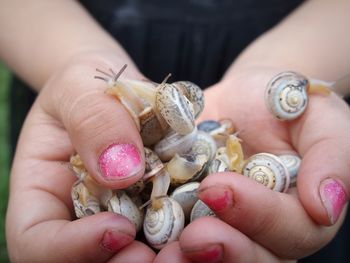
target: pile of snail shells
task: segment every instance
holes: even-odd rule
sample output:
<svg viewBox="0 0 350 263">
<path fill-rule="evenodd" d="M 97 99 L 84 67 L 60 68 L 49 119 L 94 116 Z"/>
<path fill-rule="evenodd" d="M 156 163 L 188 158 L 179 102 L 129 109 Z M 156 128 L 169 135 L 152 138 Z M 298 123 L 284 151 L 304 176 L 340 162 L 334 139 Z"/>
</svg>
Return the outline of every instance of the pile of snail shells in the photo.
<svg viewBox="0 0 350 263">
<path fill-rule="evenodd" d="M 138 232 L 142 229 L 147 242 L 156 249 L 160 249 L 170 242 L 177 240 L 185 225 L 201 216 L 216 216 L 197 196 L 197 190 L 201 181 L 210 173 L 233 171 L 248 177 L 275 191 L 286 192 L 291 184 L 295 184 L 297 174 L 301 161 L 300 157 L 295 154 L 287 154 L 278 156 L 270 153 L 259 153 L 245 158 L 241 143 L 232 121 L 228 119 L 217 120 L 207 120 L 195 125 L 195 120 L 203 110 L 204 104 L 204 98 L 201 89 L 193 83 L 186 81 L 181 81 L 169 84 L 164 81 L 159 84 L 147 81 L 122 80 L 118 79 L 122 71 L 115 74 L 111 69 L 109 73 L 97 70 L 104 75 L 96 77 L 105 80 L 108 84 L 107 93 L 116 97 L 126 108 L 132 116 L 144 142 L 145 160 L 145 174 L 139 181 L 125 189 L 114 190 L 102 187 L 90 176 L 79 156 L 75 155 L 71 157 L 70 163 L 73 170 L 78 179 L 74 184 L 71 192 L 75 213 L 78 218 L 95 214 L 104 211 L 110 211 L 124 216 L 134 223 Z"/>
</svg>

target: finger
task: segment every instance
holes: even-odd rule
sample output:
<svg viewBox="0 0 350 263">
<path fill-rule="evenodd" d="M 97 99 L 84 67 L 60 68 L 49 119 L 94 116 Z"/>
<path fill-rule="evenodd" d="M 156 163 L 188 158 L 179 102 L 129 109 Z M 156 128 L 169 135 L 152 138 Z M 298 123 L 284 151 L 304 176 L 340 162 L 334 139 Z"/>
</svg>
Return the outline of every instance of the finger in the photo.
<svg viewBox="0 0 350 263">
<path fill-rule="evenodd" d="M 85 166 L 95 179 L 102 185 L 117 188 L 124 188 L 138 180 L 142 176 L 144 168 L 143 155 L 143 147 L 141 138 L 134 122 L 129 113 L 117 99 L 105 93 L 108 85 L 101 81 L 93 78 L 96 73 L 94 65 L 78 66 L 72 65 L 62 75 L 58 76 L 50 82 L 40 98 L 44 109 L 55 118 L 62 122 L 69 135 L 74 147 L 81 157 Z M 51 98 L 55 99 L 53 102 Z"/>
<path fill-rule="evenodd" d="M 125 247 L 114 256 L 107 262 L 112 263 L 127 263 L 144 262 L 142 263 L 155 262 L 153 261 L 156 255 L 151 249 L 141 242 L 135 241 Z"/>
<path fill-rule="evenodd" d="M 180 248 L 179 243 L 179 242 L 175 241 L 177 242 L 173 242 L 163 248 L 158 254 L 154 261 L 154 263 L 161 263 L 165 262 L 170 263 L 191 263 L 191 261 L 186 257 L 185 257 Z"/>
<path fill-rule="evenodd" d="M 347 105 L 334 94 L 329 97 L 311 97 L 308 109 L 305 115 L 292 131 L 294 143 L 302 157 L 302 163 L 298 175 L 297 181 L 299 197 L 306 210 L 315 221 L 323 225 L 330 225 L 335 223 L 340 216 L 348 200 L 350 188 L 350 179 L 349 175 L 350 163 L 350 111 Z M 321 111 L 318 109 L 325 109 Z"/>
<path fill-rule="evenodd" d="M 104 262 L 110 258 L 121 249 L 133 241 L 135 234 L 135 228 L 127 219 L 121 216 L 110 213 L 101 213 L 99 214 L 87 217 L 71 222 L 64 220 L 58 220 L 45 221 L 37 224 L 30 227 L 20 234 L 13 235 L 20 238 L 16 239 L 9 236 L 10 248 L 17 249 L 22 253 L 9 253 L 14 257 L 18 258 L 11 258 L 15 262 L 27 261 L 20 257 L 24 254 L 26 258 L 33 262 L 42 262 L 43 255 L 45 255 L 45 262 Z"/>
<path fill-rule="evenodd" d="M 339 227 L 339 224 L 332 227 L 323 227 L 316 224 L 308 215 L 301 204 L 295 196 L 290 195 L 273 191 L 260 184 L 250 179 L 234 173 L 221 173 L 208 176 L 201 184 L 198 193 L 199 198 L 207 204 L 215 213 L 219 218 L 240 231 L 261 245 L 274 252 L 275 254 L 284 258 L 289 258 L 294 256 L 301 257 L 309 254 L 317 250 L 328 242 L 334 235 Z"/>
<path fill-rule="evenodd" d="M 202 217 L 204 218 L 197 219 L 185 228 L 180 237 L 180 244 L 181 250 L 185 256 L 195 262 L 280 262 L 278 258 L 273 255 L 266 249 L 252 241 L 242 233 L 223 222 L 215 218 L 207 217 Z"/>
</svg>

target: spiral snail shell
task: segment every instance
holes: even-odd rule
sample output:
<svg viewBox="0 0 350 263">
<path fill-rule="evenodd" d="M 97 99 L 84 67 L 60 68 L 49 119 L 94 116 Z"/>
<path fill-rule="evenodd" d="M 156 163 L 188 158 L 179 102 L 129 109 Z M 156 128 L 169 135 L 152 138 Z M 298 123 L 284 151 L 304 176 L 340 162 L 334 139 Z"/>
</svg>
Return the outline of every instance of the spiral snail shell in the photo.
<svg viewBox="0 0 350 263">
<path fill-rule="evenodd" d="M 198 200 L 194 205 L 191 211 L 190 220 L 191 222 L 201 217 L 208 216 L 216 217 L 215 213 L 202 201 L 200 200 Z"/>
<path fill-rule="evenodd" d="M 287 168 L 284 164 L 280 158 L 272 154 L 266 153 L 259 153 L 250 157 L 246 162 L 243 168 L 243 175 L 248 177 L 258 182 L 275 191 L 286 192 L 289 186 L 290 182 L 290 177 Z"/>
<path fill-rule="evenodd" d="M 291 120 L 295 119 L 301 115 L 305 110 L 308 103 L 308 96 L 307 91 L 309 87 L 309 82 L 307 78 L 295 72 L 287 71 L 288 72 L 283 72 L 277 75 L 268 83 L 265 95 L 265 99 L 267 107 L 273 115 L 277 118 L 281 120 Z"/>
<path fill-rule="evenodd" d="M 169 197 L 162 197 L 158 200 L 162 202 L 161 208 L 155 209 L 151 204 L 147 209 L 143 226 L 144 233 L 147 240 L 151 246 L 157 249 L 160 249 L 170 242 L 177 240 L 184 227 L 184 214 L 182 209 L 180 205 L 173 199 Z"/>
<path fill-rule="evenodd" d="M 287 167 L 290 177 L 290 184 L 295 184 L 296 182 L 297 176 L 301 162 L 301 158 L 298 156 L 294 154 L 286 154 L 282 155 L 279 155 L 279 157 L 285 165 Z"/>
</svg>

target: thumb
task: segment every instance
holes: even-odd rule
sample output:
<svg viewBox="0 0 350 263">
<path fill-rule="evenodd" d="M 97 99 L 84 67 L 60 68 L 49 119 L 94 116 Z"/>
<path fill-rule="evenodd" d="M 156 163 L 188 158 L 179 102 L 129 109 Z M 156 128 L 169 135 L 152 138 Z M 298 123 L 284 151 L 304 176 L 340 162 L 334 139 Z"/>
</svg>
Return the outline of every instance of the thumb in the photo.
<svg viewBox="0 0 350 263">
<path fill-rule="evenodd" d="M 138 180 L 143 174 L 144 169 L 143 152 L 143 146 L 141 138 L 134 122 L 128 112 L 117 99 L 105 93 L 107 88 L 106 83 L 94 79 L 95 71 L 95 67 L 91 65 L 70 68 L 62 75 L 52 80 L 49 84 L 46 93 L 43 97 L 47 97 L 46 108 L 56 116 L 53 116 L 62 123 L 67 131 L 73 146 L 79 154 L 85 166 L 91 175 L 103 186 L 114 188 L 125 188 Z M 86 81 L 86 75 L 91 75 L 91 81 Z M 55 100 L 50 103 L 50 98 L 56 98 Z M 58 93 L 53 95 L 50 92 Z"/>
</svg>

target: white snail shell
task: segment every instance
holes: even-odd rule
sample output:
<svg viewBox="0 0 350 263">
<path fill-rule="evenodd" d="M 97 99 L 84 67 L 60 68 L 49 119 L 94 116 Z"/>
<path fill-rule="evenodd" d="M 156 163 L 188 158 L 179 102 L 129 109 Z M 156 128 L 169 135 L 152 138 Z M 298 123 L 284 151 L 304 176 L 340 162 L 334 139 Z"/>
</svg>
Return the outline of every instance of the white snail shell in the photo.
<svg viewBox="0 0 350 263">
<path fill-rule="evenodd" d="M 262 184 L 275 191 L 286 192 L 289 186 L 290 182 L 290 178 L 289 173 L 286 167 L 279 157 L 272 154 L 266 153 L 259 153 L 250 157 L 246 162 L 243 168 L 243 175 L 248 177 Z"/>
<path fill-rule="evenodd" d="M 183 211 L 181 207 L 174 199 L 167 197 L 163 197 L 158 201 L 162 201 L 162 205 L 160 209 L 155 209 L 151 206 L 148 207 L 147 210 L 143 226 L 144 233 L 147 240 L 151 246 L 157 249 L 160 249 L 170 242 L 177 240 L 182 231 L 184 227 L 184 215 Z"/>
<path fill-rule="evenodd" d="M 156 97 L 156 107 L 157 109 L 165 120 L 173 130 L 182 135 L 188 134 L 193 130 L 195 126 L 194 121 L 194 112 L 192 103 L 180 92 L 176 86 L 171 84 L 163 83 L 157 88 Z"/>
<path fill-rule="evenodd" d="M 309 85 L 309 81 L 303 76 L 297 73 L 286 71 L 288 72 L 283 72 L 277 75 L 268 83 L 265 95 L 266 104 L 271 113 L 277 118 L 283 120 L 292 120 L 300 116 L 305 110 L 308 103 L 308 96 L 307 92 Z"/>
<path fill-rule="evenodd" d="M 191 148 L 197 136 L 197 128 L 194 128 L 192 132 L 188 134 L 184 135 L 182 135 L 174 131 L 172 131 L 168 134 L 160 141 L 155 145 L 154 150 L 162 161 L 169 161 L 176 153 L 180 154 L 188 152 Z"/>
<path fill-rule="evenodd" d="M 190 182 L 176 188 L 172 193 L 170 197 L 177 201 L 180 205 L 182 208 L 184 212 L 185 218 L 187 221 L 190 217 L 190 214 L 192 209 L 194 205 L 197 201 L 198 199 L 197 194 L 197 190 L 200 184 L 199 182 Z"/>
<path fill-rule="evenodd" d="M 143 220 L 143 214 L 142 212 L 125 192 L 121 190 L 117 190 L 114 194 L 108 203 L 108 211 L 125 216 L 126 217 L 135 225 L 136 231 L 138 231 L 141 229 Z"/>
<path fill-rule="evenodd" d="M 190 219 L 191 222 L 201 217 L 208 216 L 216 217 L 215 213 L 202 201 L 200 200 L 198 200 L 193 207 L 191 212 Z"/>
<path fill-rule="evenodd" d="M 296 182 L 297 176 L 301 163 L 301 158 L 298 156 L 294 154 L 286 154 L 284 155 L 280 155 L 279 157 L 286 166 L 289 172 L 290 178 L 290 182 L 291 184 L 295 184 Z"/>
</svg>

